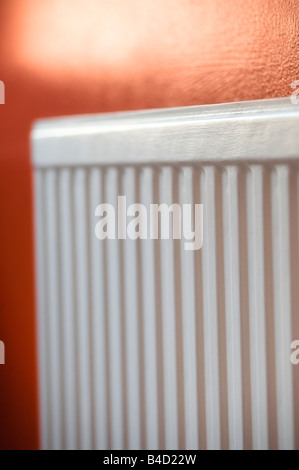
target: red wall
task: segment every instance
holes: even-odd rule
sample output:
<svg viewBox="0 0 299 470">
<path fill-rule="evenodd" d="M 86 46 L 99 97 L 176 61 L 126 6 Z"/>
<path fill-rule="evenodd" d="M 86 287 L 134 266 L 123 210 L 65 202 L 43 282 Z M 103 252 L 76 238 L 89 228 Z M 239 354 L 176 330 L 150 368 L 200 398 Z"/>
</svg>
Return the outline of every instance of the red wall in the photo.
<svg viewBox="0 0 299 470">
<path fill-rule="evenodd" d="M 297 0 L 105 0 L 0 0 L 0 79 L 6 84 L 6 104 L 0 106 L 0 336 L 6 347 L 6 366 L 0 366 L 0 449 L 38 448 L 38 433 L 37 381 L 36 368 L 34 267 L 33 254 L 32 174 L 30 163 L 29 134 L 33 120 L 41 117 L 107 111 L 188 105 L 284 96 L 291 94 L 290 82 L 299 78 L 299 4 Z"/>
</svg>

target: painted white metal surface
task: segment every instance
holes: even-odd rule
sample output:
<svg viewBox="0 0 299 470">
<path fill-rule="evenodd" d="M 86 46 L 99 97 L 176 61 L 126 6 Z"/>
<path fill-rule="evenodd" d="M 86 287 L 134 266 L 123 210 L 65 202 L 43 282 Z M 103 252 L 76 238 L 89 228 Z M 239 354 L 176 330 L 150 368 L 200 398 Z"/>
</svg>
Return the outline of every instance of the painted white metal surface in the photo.
<svg viewBox="0 0 299 470">
<path fill-rule="evenodd" d="M 33 163 L 35 170 L 35 185 L 40 386 L 41 439 L 43 448 L 192 449 L 198 448 L 200 436 L 205 436 L 205 447 L 219 450 L 227 440 L 231 449 L 253 448 L 266 450 L 277 437 L 277 446 L 282 449 L 295 447 L 294 387 L 290 357 L 290 344 L 293 339 L 290 253 L 290 176 L 294 171 L 298 177 L 299 147 L 299 110 L 286 99 L 267 101 L 47 120 L 37 123 L 32 134 Z M 117 197 L 126 194 L 128 203 L 191 203 L 196 200 L 204 205 L 204 240 L 200 251 L 185 251 L 183 240 L 98 240 L 95 236 L 95 207 L 104 202 L 117 206 Z M 272 271 L 266 277 L 265 250 L 268 245 L 272 247 L 271 258 Z M 205 422 L 199 422 L 199 394 L 204 392 Z M 198 381 L 198 364 L 203 364 L 204 384 Z M 267 345 L 273 340 L 275 344 L 275 357 L 270 357 Z M 225 305 L 219 306 L 218 293 L 223 288 Z M 198 342 L 203 338 L 203 357 L 198 356 Z M 199 314 L 203 319 L 203 333 L 197 329 Z M 219 356 L 220 343 L 226 345 L 224 358 Z M 275 416 L 275 426 L 270 426 L 270 416 Z M 273 392 L 277 401 L 268 401 Z M 196 300 L 198 292 L 202 292 L 202 299 Z M 273 338 L 269 326 L 274 323 Z M 269 213 L 271 226 L 265 222 Z M 299 211 L 299 201 L 293 201 Z"/>
<path fill-rule="evenodd" d="M 205 248 L 202 252 L 203 260 L 203 290 L 205 354 L 205 387 L 206 409 L 206 425 L 207 445 L 209 449 L 220 449 L 220 426 L 219 377 L 218 372 L 219 368 L 218 357 L 218 329 L 216 285 L 217 281 L 216 274 L 216 249 L 215 190 L 215 169 L 211 166 L 207 166 L 201 173 L 201 201 L 204 207 L 204 242 Z"/>
<path fill-rule="evenodd" d="M 294 446 L 293 427 L 293 408 L 292 385 L 292 367 L 287 350 L 292 340 L 291 333 L 290 276 L 289 233 L 289 167 L 286 165 L 275 166 L 272 172 L 272 212 L 273 234 L 274 290 L 275 330 L 277 401 L 278 403 L 278 439 L 280 448 L 284 450 Z"/>
<path fill-rule="evenodd" d="M 161 239 L 160 251 L 161 255 L 161 275 L 162 309 L 162 324 L 163 350 L 164 392 L 165 424 L 165 449 L 176 449 L 178 446 L 178 424 L 177 413 L 172 412 L 177 409 L 177 379 L 176 375 L 177 371 L 176 331 L 175 312 L 175 292 L 174 275 L 175 265 L 173 243 L 173 239 Z M 159 198 L 169 206 L 172 202 L 173 176 L 174 170 L 170 167 L 162 167 L 159 177 Z"/>
<path fill-rule="evenodd" d="M 159 445 L 158 421 L 158 398 L 157 351 L 156 295 L 155 284 L 155 253 L 154 240 L 150 239 L 146 239 L 142 241 L 141 250 L 142 288 L 143 328 L 144 358 L 143 376 L 145 392 L 146 437 L 146 443 L 147 449 L 157 449 Z M 140 202 L 148 208 L 153 199 L 153 188 L 154 170 L 149 167 L 141 168 L 140 177 Z"/>
<path fill-rule="evenodd" d="M 268 412 L 267 408 L 266 357 L 266 349 L 265 338 L 266 332 L 264 291 L 265 287 L 264 278 L 264 258 L 263 209 L 263 173 L 261 165 L 252 165 L 247 173 L 247 197 L 248 251 L 249 255 L 248 259 L 249 279 L 248 291 L 249 289 L 250 347 L 251 378 L 252 414 L 253 442 L 254 448 L 259 449 L 267 448 L 268 438 L 267 418 Z"/>
<path fill-rule="evenodd" d="M 195 307 L 195 283 L 194 276 L 190 276 L 190 273 L 194 273 L 194 253 L 191 251 L 185 251 L 184 246 L 184 240 L 182 239 L 180 244 L 182 289 L 182 318 L 183 340 L 183 347 L 184 353 L 183 355 L 184 383 L 189 383 L 185 390 L 184 396 L 185 400 L 185 436 L 186 448 L 191 449 L 196 449 L 198 445 L 198 426 L 197 417 L 198 413 L 197 406 L 197 392 L 196 369 L 196 326 L 195 318 L 196 314 Z M 183 166 L 180 171 L 179 177 L 180 201 L 182 208 L 184 204 L 193 204 L 193 173 L 192 168 Z"/>
</svg>

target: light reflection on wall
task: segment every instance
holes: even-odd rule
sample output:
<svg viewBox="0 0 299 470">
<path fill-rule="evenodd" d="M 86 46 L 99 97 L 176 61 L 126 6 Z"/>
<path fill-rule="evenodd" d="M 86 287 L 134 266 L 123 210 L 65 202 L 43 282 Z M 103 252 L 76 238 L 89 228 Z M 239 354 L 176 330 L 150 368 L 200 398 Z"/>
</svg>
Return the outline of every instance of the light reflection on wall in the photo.
<svg viewBox="0 0 299 470">
<path fill-rule="evenodd" d="M 229 101 L 287 95 L 289 89 L 290 63 L 298 63 L 299 54 L 298 39 L 298 18 L 293 14 L 294 0 L 282 2 L 275 0 L 269 4 L 256 0 L 247 8 L 238 0 L 223 1 L 163 0 L 152 1 L 142 0 L 42 0 L 5 1 L 7 13 L 6 36 L 7 52 L 13 55 L 16 66 L 20 66 L 49 80 L 57 78 L 61 80 L 83 78 L 99 85 L 124 87 L 124 94 L 130 89 L 133 109 L 140 103 L 140 88 L 145 93 L 144 86 L 151 87 L 151 95 L 156 96 L 155 107 Z M 116 90 L 115 95 L 119 100 L 119 94 Z M 144 99 L 145 106 L 148 100 Z"/>
</svg>

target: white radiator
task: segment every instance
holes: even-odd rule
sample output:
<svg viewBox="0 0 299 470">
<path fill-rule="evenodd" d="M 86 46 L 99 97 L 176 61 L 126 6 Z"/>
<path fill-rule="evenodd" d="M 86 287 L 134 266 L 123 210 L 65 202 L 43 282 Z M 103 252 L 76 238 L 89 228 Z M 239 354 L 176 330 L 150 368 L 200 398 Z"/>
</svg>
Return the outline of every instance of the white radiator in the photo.
<svg viewBox="0 0 299 470">
<path fill-rule="evenodd" d="M 299 139 L 299 108 L 284 99 L 276 100 L 46 120 L 35 125 L 32 135 L 35 182 L 41 441 L 43 449 L 142 449 L 295 448 L 299 442 L 299 372 L 290 360 L 292 340 L 299 339 L 298 305 L 299 257 L 299 189 L 298 185 Z M 182 240 L 98 240 L 95 235 L 95 207 L 104 202 L 117 206 L 118 195 L 126 195 L 128 203 L 203 203 L 203 248 L 197 251 L 185 251 Z"/>
</svg>

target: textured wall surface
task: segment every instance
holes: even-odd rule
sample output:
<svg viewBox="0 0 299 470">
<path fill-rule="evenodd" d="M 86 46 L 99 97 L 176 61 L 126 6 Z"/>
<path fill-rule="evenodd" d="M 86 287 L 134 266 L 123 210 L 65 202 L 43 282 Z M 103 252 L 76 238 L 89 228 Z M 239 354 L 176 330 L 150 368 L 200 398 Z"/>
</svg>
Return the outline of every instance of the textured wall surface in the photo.
<svg viewBox="0 0 299 470">
<path fill-rule="evenodd" d="M 290 95 L 290 83 L 299 77 L 299 5 L 297 0 L 226 0 L 110 0 L 0 0 L 0 79 L 6 84 L 6 104 L 0 106 L 0 336 L 6 346 L 6 365 L 0 367 L 0 448 L 34 448 L 38 447 L 37 385 L 36 370 L 32 187 L 29 147 L 29 133 L 33 120 L 43 117 L 68 114 L 201 104 L 265 98 Z"/>
</svg>

